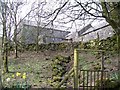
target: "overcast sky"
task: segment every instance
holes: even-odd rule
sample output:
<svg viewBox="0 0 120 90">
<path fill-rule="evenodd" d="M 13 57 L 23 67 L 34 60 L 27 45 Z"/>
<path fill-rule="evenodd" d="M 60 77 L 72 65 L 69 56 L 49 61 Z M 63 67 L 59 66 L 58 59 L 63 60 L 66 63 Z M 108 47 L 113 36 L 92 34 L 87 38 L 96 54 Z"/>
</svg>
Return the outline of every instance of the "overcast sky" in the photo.
<svg viewBox="0 0 120 90">
<path fill-rule="evenodd" d="M 47 3 L 46 6 L 44 8 L 47 11 L 54 11 L 55 9 L 59 7 L 59 4 L 60 2 L 63 2 L 68 0 L 53 0 L 51 1 L 51 0 L 27 0 L 27 4 L 23 7 L 23 10 L 22 10 L 22 16 L 25 16 L 26 14 L 30 10 L 30 8 L 34 1 L 36 4 L 37 2 L 43 2 L 43 1 L 46 1 Z M 81 25 L 82 22 L 80 20 L 76 20 L 77 25 L 73 24 L 73 27 L 70 29 L 70 31 L 76 31 L 76 29 L 79 29 L 85 26 L 84 25 Z M 71 25 L 71 23 L 64 24 L 65 27 L 69 27 Z M 89 24 L 91 22 L 90 20 L 85 22 L 85 25 Z M 77 0 L 82 2 L 87 2 L 88 0 Z M 57 17 L 58 20 L 59 18 L 64 17 L 64 15 L 61 15 Z M 74 3 L 75 1 L 74 0 L 70 0 L 70 2 Z M 98 22 L 94 22 L 92 23 L 93 25 L 95 24 L 96 25 Z M 56 23 L 53 24 L 56 24 L 58 26 L 59 25 L 60 26 L 60 24 L 56 22 Z M 98 2 L 98 0 L 95 0 L 96 2 Z M 58 1 L 56 2 L 56 1 Z M 66 19 L 67 20 L 67 19 Z M 44 21 L 44 20 L 43 20 Z M 63 24 L 62 25 L 63 25 Z"/>
<path fill-rule="evenodd" d="M 31 10 L 31 7 L 33 3 L 41 2 L 46 1 L 47 3 L 45 7 L 44 6 L 45 11 L 53 11 L 57 8 L 59 7 L 59 3 L 61 2 L 68 1 L 66 0 L 18 0 L 19 2 L 22 1 L 23 2 L 24 1 L 26 3 L 23 7 L 22 5 L 20 12 L 21 10 L 19 17 L 22 18 Z M 84 27 L 84 24 L 81 25 L 81 21 L 77 20 L 76 21 L 77 25 L 75 24 L 73 24 L 72 28 L 68 30 L 73 31 L 80 30 L 80 28 Z M 62 23 L 62 25 L 66 27 L 70 27 L 71 25 L 71 23 L 68 23 L 63 25 Z M 58 26 L 58 29 L 62 29 L 63 28 L 59 28 L 61 24 L 57 23 L 53 23 L 56 25 L 54 26 Z M 94 26 L 96 26 L 99 22 L 98 20 L 98 22 L 96 21 L 91 24 Z M 87 22 L 89 21 L 86 21 L 85 24 L 86 25 L 90 23 L 92 21 Z M 89 1 L 87 0 L 80 0 L 83 2 Z M 61 15 L 56 18 L 61 18 L 62 16 L 62 15 Z M 69 0 L 73 3 L 74 3 L 74 0 Z M 1 31 L 3 30 L 0 30 L 0 34 L 2 34 Z M 12 0 L 15 1 L 17 0 Z M 99 0 L 94 0 L 97 1 Z M 64 14 L 63 16 L 64 17 Z"/>
</svg>

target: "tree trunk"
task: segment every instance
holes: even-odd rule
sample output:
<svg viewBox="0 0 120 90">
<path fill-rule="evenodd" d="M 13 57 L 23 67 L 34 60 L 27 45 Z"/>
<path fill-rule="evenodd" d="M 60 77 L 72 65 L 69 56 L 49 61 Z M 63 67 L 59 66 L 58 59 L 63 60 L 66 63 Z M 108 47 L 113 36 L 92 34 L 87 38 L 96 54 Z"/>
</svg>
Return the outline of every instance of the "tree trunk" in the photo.
<svg viewBox="0 0 120 90">
<path fill-rule="evenodd" d="M 3 49 L 4 41 L 4 31 L 3 29 L 2 41 L 2 47 Z"/>
<path fill-rule="evenodd" d="M 18 58 L 18 52 L 17 39 L 17 23 L 16 14 L 16 12 L 14 17 L 15 19 L 15 29 L 14 34 L 14 38 L 15 50 L 15 58 Z"/>
<path fill-rule="evenodd" d="M 11 15 L 10 18 L 9 28 L 8 37 L 8 48 L 9 46 L 8 51 L 8 55 L 10 55 L 10 51 L 11 43 L 10 44 L 11 40 L 11 29 L 12 25 L 11 27 L 12 22 L 11 24 L 12 20 L 12 15 L 10 14 Z"/>
<path fill-rule="evenodd" d="M 7 41 L 4 45 L 4 50 L 3 59 L 4 57 L 3 61 L 4 69 L 3 69 L 5 73 L 8 72 L 8 52 L 7 47 L 8 49 L 7 45 Z"/>
<path fill-rule="evenodd" d="M 36 44 L 36 51 L 38 54 L 39 48 L 39 26 L 37 27 L 37 31 Z"/>
<path fill-rule="evenodd" d="M 117 48 L 118 50 L 117 49 L 118 55 L 118 70 L 120 70 L 120 34 L 118 32 L 117 37 Z"/>
<path fill-rule="evenodd" d="M 118 70 L 120 70 L 120 11 L 119 13 L 120 9 L 120 5 L 118 1 L 115 6 L 115 3 L 111 3 L 101 2 L 102 7 L 103 11 L 103 15 L 104 15 L 106 20 L 112 27 L 116 33 L 117 37 L 117 45 L 118 59 Z M 110 6 L 108 11 L 108 5 L 111 5 L 111 8 Z"/>
<path fill-rule="evenodd" d="M 6 19 L 5 22 L 3 24 L 3 33 L 4 31 L 3 35 L 4 33 L 3 37 L 4 35 L 3 40 L 3 54 L 2 52 L 3 57 L 2 55 L 3 61 L 3 69 L 5 73 L 8 72 L 8 52 L 7 48 L 8 50 L 7 37 L 6 24 Z"/>
<path fill-rule="evenodd" d="M 18 51 L 17 53 L 18 49 L 17 44 L 15 40 L 15 58 L 18 58 Z"/>
<path fill-rule="evenodd" d="M 2 18 L 3 31 L 2 44 L 2 53 L 3 67 L 4 73 L 8 72 L 8 52 L 7 47 L 8 49 L 7 44 L 7 26 L 6 28 L 7 20 L 7 7 L 5 2 L 0 2 L 2 6 L 1 9 L 2 8 L 1 10 Z M 4 5 L 2 5 L 2 4 L 3 4 Z"/>
</svg>

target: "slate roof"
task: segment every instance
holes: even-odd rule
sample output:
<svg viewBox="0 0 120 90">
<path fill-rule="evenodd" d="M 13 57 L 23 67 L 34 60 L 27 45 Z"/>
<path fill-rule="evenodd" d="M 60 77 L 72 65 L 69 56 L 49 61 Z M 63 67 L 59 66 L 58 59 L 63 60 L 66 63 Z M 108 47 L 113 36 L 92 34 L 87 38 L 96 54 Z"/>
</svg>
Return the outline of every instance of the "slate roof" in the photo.
<svg viewBox="0 0 120 90">
<path fill-rule="evenodd" d="M 110 26 L 108 26 L 98 30 L 95 29 L 97 29 L 104 26 L 108 25 L 109 24 L 105 21 L 103 21 L 96 24 L 97 25 L 89 24 L 81 29 L 80 31 L 76 32 L 75 32 L 68 34 L 66 38 L 68 39 L 72 38 L 74 42 L 82 41 L 83 39 L 83 42 L 88 42 L 86 41 L 92 40 L 97 38 L 97 32 L 98 34 L 100 39 L 107 39 L 105 38 L 113 36 L 114 32 L 113 28 Z M 97 31 L 94 31 L 95 30 Z M 95 32 L 92 32 L 93 31 Z M 83 35 L 85 36 L 82 36 Z"/>
</svg>

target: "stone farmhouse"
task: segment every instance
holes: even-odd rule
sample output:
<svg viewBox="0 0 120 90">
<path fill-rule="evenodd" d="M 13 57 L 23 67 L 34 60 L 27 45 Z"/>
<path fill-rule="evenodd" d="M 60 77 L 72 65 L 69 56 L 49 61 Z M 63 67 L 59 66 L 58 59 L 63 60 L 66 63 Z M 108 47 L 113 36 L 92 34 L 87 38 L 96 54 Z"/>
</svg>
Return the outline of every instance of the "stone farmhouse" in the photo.
<svg viewBox="0 0 120 90">
<path fill-rule="evenodd" d="M 37 39 L 37 35 L 38 35 L 38 39 L 39 43 L 38 41 L 39 44 L 45 43 L 43 44 L 53 43 L 57 43 L 64 42 L 66 38 L 64 37 L 71 32 L 67 31 L 66 31 L 50 28 L 46 28 L 48 27 L 43 28 L 40 26 L 38 27 L 37 25 L 29 23 L 23 22 L 20 27 L 21 32 L 20 32 L 19 36 L 18 36 L 20 41 L 25 44 L 35 44 Z"/>
<path fill-rule="evenodd" d="M 38 35 L 39 35 L 38 40 L 39 38 L 39 44 L 45 43 L 43 44 L 53 43 L 57 43 L 69 41 L 71 42 L 71 40 L 74 42 L 78 42 L 80 41 L 87 42 L 94 39 L 98 38 L 98 34 L 99 36 L 100 41 L 101 39 L 105 39 L 114 35 L 115 34 L 113 28 L 111 26 L 107 26 L 105 25 L 109 25 L 108 24 L 106 21 L 102 21 L 97 24 L 98 25 L 93 25 L 92 23 L 85 26 L 78 31 L 74 32 L 65 31 L 51 28 L 47 27 L 45 28 L 39 27 L 39 30 L 37 26 L 35 26 L 37 25 L 33 23 L 29 23 L 23 22 L 21 25 L 21 34 L 20 32 L 19 37 L 21 41 L 22 42 L 26 44 L 34 44 L 36 42 L 37 32 L 39 32 Z M 103 26 L 106 26 L 106 27 L 102 28 L 100 27 L 104 27 Z M 101 29 L 99 29 L 97 28 L 101 28 Z"/>
</svg>

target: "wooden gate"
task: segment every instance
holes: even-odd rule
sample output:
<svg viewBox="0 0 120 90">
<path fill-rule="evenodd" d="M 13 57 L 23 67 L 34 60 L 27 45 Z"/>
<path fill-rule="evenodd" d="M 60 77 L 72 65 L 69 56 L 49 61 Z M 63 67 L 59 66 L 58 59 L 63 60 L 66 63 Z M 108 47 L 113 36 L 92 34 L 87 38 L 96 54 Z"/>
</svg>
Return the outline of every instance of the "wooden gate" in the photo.
<svg viewBox="0 0 120 90">
<path fill-rule="evenodd" d="M 92 70 L 80 70 L 79 85 L 80 88 L 84 90 L 95 90 L 95 89 L 97 90 L 101 89 L 99 90 L 103 89 L 102 90 L 106 88 L 105 84 L 104 86 L 104 81 L 106 81 L 107 80 L 109 76 L 108 77 L 108 72 L 107 71 L 103 71 L 99 70 L 100 71 Z"/>
<path fill-rule="evenodd" d="M 84 70 L 80 70 L 80 75 L 81 79 L 80 77 L 81 80 L 79 81 L 83 80 L 81 81 L 83 82 L 79 82 L 83 84 L 80 85 L 84 88 L 92 87 L 96 87 L 96 85 L 99 87 L 103 88 L 104 86 L 102 82 L 103 82 L 103 79 L 106 79 L 107 76 L 105 71 L 104 70 L 104 52 L 106 51 L 102 50 L 92 50 L 86 49 L 88 50 L 82 49 L 84 50 L 78 49 L 74 49 L 74 68 L 73 66 L 74 72 L 74 88 L 79 88 L 79 83 L 78 84 L 79 78 L 78 79 L 79 73 L 78 74 L 79 68 L 79 64 L 78 66 L 79 62 L 79 55 L 78 55 L 80 51 L 94 52 L 98 52 L 102 54 L 101 61 L 101 70 L 97 71 Z M 97 81 L 95 80 L 99 80 L 101 83 L 101 85 L 97 85 L 96 83 Z"/>
<path fill-rule="evenodd" d="M 104 53 L 107 51 L 103 50 L 90 50 L 86 49 L 88 50 L 83 49 L 83 50 L 78 49 L 74 49 L 74 63 L 73 67 L 64 78 L 57 87 L 58 88 L 62 87 L 61 86 L 70 76 L 72 73 L 74 76 L 74 84 L 73 88 L 76 90 L 105 90 L 107 89 L 105 85 L 105 81 L 110 78 L 109 77 L 108 71 L 104 71 L 104 61 L 105 57 L 104 59 Z M 78 56 L 79 51 L 84 51 L 97 52 L 101 53 L 101 69 L 99 70 L 82 70 L 80 69 L 78 64 L 79 62 L 79 54 Z"/>
</svg>

